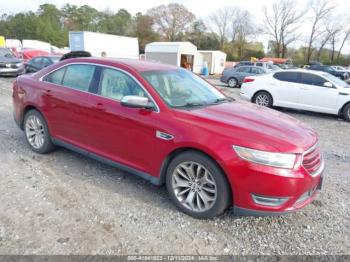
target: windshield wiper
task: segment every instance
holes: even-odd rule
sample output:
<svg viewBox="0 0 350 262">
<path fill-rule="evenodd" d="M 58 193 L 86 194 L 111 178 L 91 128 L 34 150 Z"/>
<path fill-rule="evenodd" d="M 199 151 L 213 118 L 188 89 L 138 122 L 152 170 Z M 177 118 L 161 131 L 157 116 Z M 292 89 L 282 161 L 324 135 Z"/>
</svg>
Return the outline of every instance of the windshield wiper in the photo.
<svg viewBox="0 0 350 262">
<path fill-rule="evenodd" d="M 234 99 L 229 97 L 224 97 L 226 98 L 219 98 L 215 100 L 211 103 L 209 104 L 216 104 L 224 102 L 230 102 L 234 101 Z"/>
<path fill-rule="evenodd" d="M 172 107 L 178 108 L 185 107 L 198 107 L 206 105 L 207 104 L 193 102 L 189 102 L 182 105 L 178 105 Z"/>
</svg>

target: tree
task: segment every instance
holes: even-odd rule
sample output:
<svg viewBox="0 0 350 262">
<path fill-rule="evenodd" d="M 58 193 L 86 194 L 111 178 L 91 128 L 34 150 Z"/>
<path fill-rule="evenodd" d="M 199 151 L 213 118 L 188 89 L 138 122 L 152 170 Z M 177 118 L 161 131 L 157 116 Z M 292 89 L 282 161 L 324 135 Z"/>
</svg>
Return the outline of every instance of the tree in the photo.
<svg viewBox="0 0 350 262">
<path fill-rule="evenodd" d="M 307 53 L 306 62 L 309 63 L 311 58 L 313 49 L 313 45 L 316 39 L 323 33 L 323 29 L 321 26 L 323 21 L 327 18 L 334 8 L 334 7 L 329 0 L 313 0 L 310 2 L 310 6 L 312 14 L 312 25 L 311 32 L 309 38 L 307 50 Z"/>
<path fill-rule="evenodd" d="M 153 18 L 156 30 L 163 36 L 165 40 L 171 41 L 175 41 L 180 33 L 183 33 L 189 24 L 195 20 L 195 15 L 183 6 L 182 4 L 172 3 L 168 5 L 161 5 L 151 9 L 147 11 L 147 15 Z"/>
<path fill-rule="evenodd" d="M 142 15 L 141 13 L 137 13 L 134 18 L 135 28 L 134 36 L 138 37 L 139 43 L 140 53 L 144 53 L 145 49 L 145 45 L 150 42 L 153 42 L 159 40 L 160 36 L 155 32 L 154 32 L 152 28 L 154 23 L 152 18 L 150 16 L 146 15 Z"/>
<path fill-rule="evenodd" d="M 117 13 L 113 13 L 112 11 L 107 9 L 107 10 L 99 14 L 98 31 L 111 34 L 122 35 L 132 35 L 133 28 L 132 17 L 130 13 L 126 10 L 124 9 L 120 9 Z"/>
<path fill-rule="evenodd" d="M 344 35 L 342 40 L 341 45 L 338 52 L 337 57 L 337 61 L 339 61 L 341 54 L 343 48 L 347 40 L 348 41 L 350 38 L 350 27 L 349 27 L 344 31 Z"/>
<path fill-rule="evenodd" d="M 269 35 L 273 38 L 275 45 L 276 45 L 274 49 L 276 57 L 286 57 L 287 46 L 298 39 L 299 36 L 296 32 L 298 28 L 298 24 L 301 19 L 305 13 L 297 9 L 297 6 L 294 0 L 283 0 L 276 2 L 272 5 L 271 10 L 265 6 L 263 10 L 264 12 L 264 21 L 265 33 Z"/>
<path fill-rule="evenodd" d="M 225 40 L 226 40 L 230 24 L 233 19 L 234 15 L 234 12 L 232 8 L 227 7 L 218 10 L 213 13 L 209 16 L 209 21 L 211 30 L 217 34 L 219 38 L 220 46 L 221 50 L 224 46 Z"/>
<path fill-rule="evenodd" d="M 232 43 L 237 47 L 238 53 L 238 58 L 241 60 L 245 55 L 244 53 L 248 42 L 247 38 L 252 35 L 254 35 L 257 31 L 257 30 L 250 13 L 246 10 L 241 9 L 237 8 L 234 12 L 235 13 L 234 18 L 231 24 L 232 30 Z"/>
<path fill-rule="evenodd" d="M 65 4 L 67 5 L 64 5 L 61 11 L 64 19 L 64 23 L 65 27 L 69 30 L 93 31 L 97 31 L 98 20 L 99 16 L 99 12 L 95 9 L 87 5 L 84 5 L 79 7 L 75 5 Z"/>
</svg>

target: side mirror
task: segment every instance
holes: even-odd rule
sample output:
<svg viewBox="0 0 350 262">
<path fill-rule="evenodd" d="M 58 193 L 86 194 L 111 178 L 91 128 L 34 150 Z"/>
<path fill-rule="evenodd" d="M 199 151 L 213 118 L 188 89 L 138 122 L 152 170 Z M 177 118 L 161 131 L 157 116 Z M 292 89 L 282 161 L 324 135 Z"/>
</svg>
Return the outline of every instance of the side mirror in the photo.
<svg viewBox="0 0 350 262">
<path fill-rule="evenodd" d="M 150 102 L 148 98 L 140 96 L 136 96 L 130 95 L 132 96 L 124 96 L 121 100 L 121 105 L 126 106 L 124 107 L 137 108 L 154 109 L 155 105 L 151 102 Z"/>
<path fill-rule="evenodd" d="M 322 85 L 325 87 L 329 88 L 333 88 L 334 87 L 332 83 L 330 82 L 326 82 Z"/>
</svg>

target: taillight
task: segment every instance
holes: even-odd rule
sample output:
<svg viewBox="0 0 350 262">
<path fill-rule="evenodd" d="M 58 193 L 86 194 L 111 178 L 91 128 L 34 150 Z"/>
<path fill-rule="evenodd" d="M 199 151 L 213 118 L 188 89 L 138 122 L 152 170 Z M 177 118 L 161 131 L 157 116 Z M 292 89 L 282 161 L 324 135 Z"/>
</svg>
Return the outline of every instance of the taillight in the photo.
<svg viewBox="0 0 350 262">
<path fill-rule="evenodd" d="M 255 79 L 253 78 L 246 78 L 248 77 L 244 78 L 243 83 L 247 83 L 255 81 Z"/>
</svg>

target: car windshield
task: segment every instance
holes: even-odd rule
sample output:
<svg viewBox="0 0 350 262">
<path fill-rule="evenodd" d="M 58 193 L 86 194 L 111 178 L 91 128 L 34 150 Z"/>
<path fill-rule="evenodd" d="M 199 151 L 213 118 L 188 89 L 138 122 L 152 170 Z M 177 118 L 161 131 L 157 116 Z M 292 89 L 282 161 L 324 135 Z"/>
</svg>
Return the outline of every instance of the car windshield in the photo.
<svg viewBox="0 0 350 262">
<path fill-rule="evenodd" d="M 324 74 L 322 74 L 323 77 L 329 80 L 333 83 L 338 87 L 345 88 L 349 88 L 349 84 L 344 81 L 340 79 L 339 78 L 327 73 Z"/>
<path fill-rule="evenodd" d="M 233 99 L 228 98 L 204 80 L 192 73 L 182 69 L 177 70 L 163 71 L 147 71 L 140 74 L 146 79 L 146 80 L 157 92 L 170 107 L 191 107 L 211 105 L 224 102 L 230 101 Z"/>
<path fill-rule="evenodd" d="M 15 57 L 13 53 L 8 49 L 4 48 L 0 49 L 0 57 L 13 58 Z"/>
</svg>

